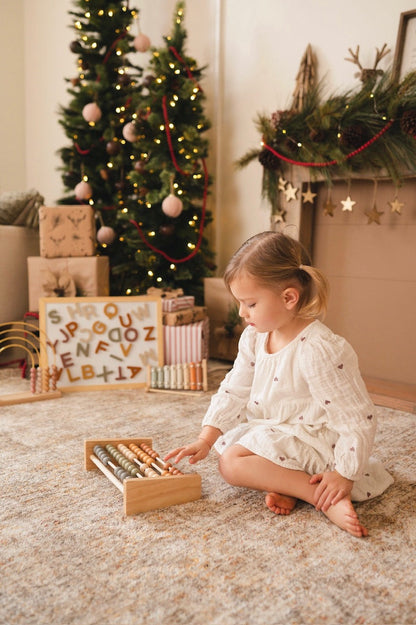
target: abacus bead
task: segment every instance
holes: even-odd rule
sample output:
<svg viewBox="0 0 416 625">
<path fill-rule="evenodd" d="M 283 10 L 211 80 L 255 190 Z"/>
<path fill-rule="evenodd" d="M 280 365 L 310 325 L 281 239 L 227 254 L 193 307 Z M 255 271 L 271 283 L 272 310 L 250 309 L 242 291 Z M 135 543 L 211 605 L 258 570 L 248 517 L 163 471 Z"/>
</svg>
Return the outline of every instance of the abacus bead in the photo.
<svg viewBox="0 0 416 625">
<path fill-rule="evenodd" d="M 126 471 L 120 467 L 117 467 L 114 471 L 114 473 L 116 476 L 120 481 L 124 481 L 124 479 L 128 479 L 131 478 L 130 474 Z"/>
<path fill-rule="evenodd" d="M 120 444 L 116 445 L 120 452 L 121 452 L 128 458 L 131 460 L 134 460 L 135 458 L 135 454 L 124 445 L 120 443 Z"/>
</svg>

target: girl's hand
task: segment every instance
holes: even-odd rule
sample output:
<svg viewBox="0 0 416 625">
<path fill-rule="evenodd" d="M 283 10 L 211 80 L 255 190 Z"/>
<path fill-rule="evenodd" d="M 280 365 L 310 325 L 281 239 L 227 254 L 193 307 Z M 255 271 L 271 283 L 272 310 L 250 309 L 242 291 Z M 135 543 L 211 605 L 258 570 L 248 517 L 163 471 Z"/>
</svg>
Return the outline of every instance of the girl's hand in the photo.
<svg viewBox="0 0 416 625">
<path fill-rule="evenodd" d="M 314 484 L 319 483 L 314 496 L 314 504 L 316 509 L 325 512 L 328 510 L 330 506 L 335 504 L 346 496 L 350 494 L 354 482 L 342 476 L 336 471 L 314 474 L 310 479 L 310 484 Z"/>
<path fill-rule="evenodd" d="M 207 441 L 201 438 L 198 438 L 192 443 L 184 447 L 180 447 L 175 449 L 171 451 L 164 457 L 164 461 L 167 461 L 171 458 L 175 456 L 174 462 L 177 463 L 186 456 L 190 456 L 189 463 L 192 464 L 204 459 L 209 453 L 211 447 Z"/>
</svg>

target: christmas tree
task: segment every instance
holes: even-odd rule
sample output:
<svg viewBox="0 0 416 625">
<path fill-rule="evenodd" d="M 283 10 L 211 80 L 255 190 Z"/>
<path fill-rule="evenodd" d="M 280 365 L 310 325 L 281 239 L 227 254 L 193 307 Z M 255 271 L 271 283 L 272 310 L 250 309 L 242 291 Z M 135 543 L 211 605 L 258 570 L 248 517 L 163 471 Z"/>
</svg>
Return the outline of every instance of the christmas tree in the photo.
<svg viewBox="0 0 416 625">
<path fill-rule="evenodd" d="M 204 94 L 199 84 L 202 72 L 184 52 L 186 33 L 182 26 L 183 3 L 177 4 L 172 37 L 165 37 L 166 48 L 152 50 L 149 73 L 143 78 L 143 69 L 129 61 L 131 53 L 144 52 L 150 45 L 149 39 L 139 31 L 136 37 L 131 33 L 131 23 L 138 18 L 137 10 L 128 8 L 128 3 L 99 0 L 75 0 L 76 10 L 70 12 L 77 37 L 71 44 L 71 49 L 78 57 L 78 76 L 72 80 L 68 91 L 72 98 L 67 107 L 62 107 L 60 122 L 72 144 L 60 150 L 63 166 L 63 181 L 69 193 L 60 203 L 88 203 L 94 208 L 97 219 L 97 253 L 108 255 L 110 259 L 110 286 L 112 295 L 143 295 L 149 287 L 180 287 L 201 299 L 203 277 L 209 274 L 213 263 L 204 230 L 211 217 L 205 208 L 210 180 L 205 163 L 209 143 L 201 136 L 210 126 L 203 113 Z"/>
<path fill-rule="evenodd" d="M 184 2 L 178 2 L 176 7 L 171 35 L 164 37 L 165 46 L 153 50 L 148 72 L 143 81 L 147 89 L 142 91 L 139 108 L 133 116 L 134 144 L 140 147 L 140 156 L 135 162 L 127 178 L 134 191 L 122 211 L 118 211 L 119 231 L 123 233 L 124 248 L 113 259 L 113 271 L 125 272 L 125 282 L 134 294 L 150 287 L 181 287 L 186 293 L 195 295 L 201 302 L 203 290 L 203 277 L 210 275 L 213 268 L 212 255 L 204 230 L 212 218 L 205 205 L 211 181 L 206 166 L 205 159 L 208 153 L 208 141 L 203 136 L 210 126 L 203 109 L 205 96 L 200 84 L 202 71 L 185 52 L 186 31 L 183 26 Z"/>
<path fill-rule="evenodd" d="M 143 37 L 141 33 L 135 37 L 130 32 L 132 23 L 138 16 L 137 9 L 129 9 L 127 3 L 104 0 L 74 0 L 75 10 L 69 12 L 73 19 L 72 27 L 77 35 L 70 45 L 71 51 L 77 55 L 78 76 L 67 80 L 71 85 L 68 90 L 71 97 L 68 107 L 61 107 L 59 120 L 71 144 L 59 150 L 62 161 L 63 181 L 68 195 L 59 202 L 68 204 L 89 203 L 95 212 L 98 228 L 98 237 L 104 246 L 110 243 L 115 251 L 122 245 L 116 236 L 117 210 L 123 206 L 129 190 L 126 185 L 126 176 L 131 166 L 132 146 L 124 137 L 126 124 L 136 107 L 140 98 L 142 68 L 128 60 L 131 52 L 137 57 L 137 50 L 143 46 Z"/>
</svg>

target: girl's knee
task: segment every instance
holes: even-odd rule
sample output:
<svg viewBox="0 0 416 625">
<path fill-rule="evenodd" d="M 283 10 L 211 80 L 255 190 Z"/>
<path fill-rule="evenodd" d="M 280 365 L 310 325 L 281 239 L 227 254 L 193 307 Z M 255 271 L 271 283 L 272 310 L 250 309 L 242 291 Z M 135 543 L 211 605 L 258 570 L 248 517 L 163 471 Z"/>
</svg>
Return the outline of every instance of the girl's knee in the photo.
<svg viewBox="0 0 416 625">
<path fill-rule="evenodd" d="M 231 485 L 238 485 L 236 482 L 235 459 L 235 455 L 229 450 L 226 450 L 219 458 L 218 465 L 219 471 L 222 477 L 225 481 Z"/>
</svg>

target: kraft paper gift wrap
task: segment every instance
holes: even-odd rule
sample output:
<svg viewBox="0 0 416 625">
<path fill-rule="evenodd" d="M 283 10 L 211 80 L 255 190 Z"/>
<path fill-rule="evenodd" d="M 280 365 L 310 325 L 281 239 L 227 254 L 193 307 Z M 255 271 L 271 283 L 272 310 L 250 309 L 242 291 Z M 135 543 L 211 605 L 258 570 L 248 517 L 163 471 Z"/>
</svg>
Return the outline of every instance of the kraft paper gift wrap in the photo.
<svg viewBox="0 0 416 625">
<path fill-rule="evenodd" d="M 39 214 L 40 256 L 47 258 L 92 256 L 95 252 L 95 237 L 96 239 L 94 211 L 90 205 L 63 205 L 55 207 L 40 206 Z"/>
<path fill-rule="evenodd" d="M 162 312 L 162 322 L 164 325 L 177 326 L 188 324 L 203 320 L 207 315 L 207 308 L 203 306 L 193 306 L 195 307 L 178 310 L 175 312 Z"/>
<path fill-rule="evenodd" d="M 35 312 L 39 310 L 39 297 L 73 297 L 75 287 L 75 295 L 87 297 L 109 295 L 109 258 L 104 256 L 91 256 L 93 257 L 70 258 L 56 258 L 52 259 L 39 257 L 31 257 L 27 258 L 28 266 L 29 300 L 29 310 Z"/>
</svg>

